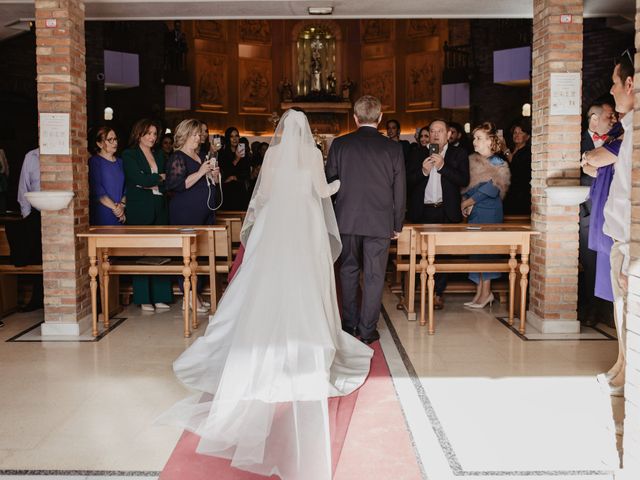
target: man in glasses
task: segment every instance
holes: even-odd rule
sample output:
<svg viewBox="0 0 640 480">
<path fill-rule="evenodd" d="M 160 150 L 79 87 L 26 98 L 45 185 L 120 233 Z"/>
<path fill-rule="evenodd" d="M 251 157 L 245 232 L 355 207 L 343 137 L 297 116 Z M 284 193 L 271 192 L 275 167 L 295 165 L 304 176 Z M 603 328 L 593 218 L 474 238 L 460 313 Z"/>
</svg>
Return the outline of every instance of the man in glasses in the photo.
<svg viewBox="0 0 640 480">
<path fill-rule="evenodd" d="M 610 91 L 614 98 L 616 111 L 620 114 L 624 136 L 618 156 L 608 198 L 604 208 L 604 233 L 611 237 L 614 241 L 611 251 L 611 276 L 614 300 L 614 313 L 619 346 L 619 353 L 617 361 L 607 373 L 599 376 L 599 380 L 608 382 L 612 396 L 622 396 L 625 382 L 626 308 L 626 301 L 628 282 L 628 271 L 630 256 L 629 250 L 631 214 L 631 184 L 633 137 L 634 79 L 635 70 L 630 52 L 626 51 L 620 58 L 613 70 L 612 79 L 613 84 Z"/>
</svg>

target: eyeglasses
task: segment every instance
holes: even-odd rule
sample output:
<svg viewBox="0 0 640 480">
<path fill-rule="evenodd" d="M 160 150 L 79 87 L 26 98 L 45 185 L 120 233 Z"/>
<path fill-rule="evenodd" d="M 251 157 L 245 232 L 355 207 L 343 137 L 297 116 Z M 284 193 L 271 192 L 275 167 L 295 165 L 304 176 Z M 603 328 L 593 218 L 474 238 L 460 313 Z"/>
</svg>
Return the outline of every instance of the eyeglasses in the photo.
<svg viewBox="0 0 640 480">
<path fill-rule="evenodd" d="M 634 66 L 634 61 L 633 54 L 636 52 L 632 51 L 635 49 L 628 48 L 623 52 L 616 58 L 614 58 L 614 66 L 620 63 L 621 60 L 626 56 L 629 60 L 632 66 Z"/>
<path fill-rule="evenodd" d="M 110 138 L 106 138 L 105 141 L 109 143 L 116 143 L 118 142 L 118 138 L 116 137 L 112 137 Z"/>
</svg>

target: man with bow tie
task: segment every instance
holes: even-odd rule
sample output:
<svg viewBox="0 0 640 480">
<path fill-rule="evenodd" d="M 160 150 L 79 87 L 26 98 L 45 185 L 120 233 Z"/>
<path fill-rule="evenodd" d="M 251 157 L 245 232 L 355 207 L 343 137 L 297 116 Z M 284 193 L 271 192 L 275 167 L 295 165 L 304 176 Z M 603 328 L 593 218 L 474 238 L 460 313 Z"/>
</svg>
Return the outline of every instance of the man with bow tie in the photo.
<svg viewBox="0 0 640 480">
<path fill-rule="evenodd" d="M 609 311 L 610 309 L 598 308 L 598 300 L 594 295 L 596 271 L 596 252 L 588 248 L 589 230 L 591 210 L 591 200 L 587 199 L 580 207 L 579 238 L 579 261 L 582 267 L 579 277 L 578 300 L 579 310 L 578 315 L 579 319 L 584 325 L 593 326 L 603 319 L 600 313 L 604 310 Z M 596 102 L 591 105 L 587 112 L 587 129 L 583 132 L 581 140 L 581 154 L 599 147 L 603 145 L 607 138 L 607 133 L 615 122 L 615 114 L 612 105 L 606 102 Z M 581 171 L 580 185 L 592 186 L 593 178 Z"/>
</svg>

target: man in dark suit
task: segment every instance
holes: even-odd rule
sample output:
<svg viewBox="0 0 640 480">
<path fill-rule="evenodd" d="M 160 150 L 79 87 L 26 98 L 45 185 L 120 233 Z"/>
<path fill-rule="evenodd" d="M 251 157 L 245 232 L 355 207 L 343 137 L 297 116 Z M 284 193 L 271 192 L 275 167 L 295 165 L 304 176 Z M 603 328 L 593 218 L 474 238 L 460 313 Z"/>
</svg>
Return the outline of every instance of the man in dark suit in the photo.
<svg viewBox="0 0 640 480">
<path fill-rule="evenodd" d="M 588 326 L 594 326 L 605 317 L 611 317 L 612 310 L 611 305 L 602 305 L 594 295 L 596 271 L 596 252 L 588 248 L 589 232 L 591 209 L 591 199 L 580 204 L 579 223 L 579 260 L 582 270 L 579 275 L 578 302 L 579 308 L 578 317 L 581 322 Z M 581 142 L 581 154 L 602 146 L 606 138 L 606 134 L 611 128 L 615 122 L 614 110 L 611 104 L 604 102 L 596 102 L 591 105 L 587 112 L 587 129 L 582 133 Z M 593 178 L 581 171 L 580 183 L 584 186 L 591 186 Z"/>
<path fill-rule="evenodd" d="M 354 104 L 354 117 L 358 130 L 333 140 L 329 153 L 326 168 L 327 180 L 339 179 L 341 183 L 335 202 L 335 211 L 342 242 L 342 252 L 340 258 L 340 275 L 342 295 L 342 319 L 343 329 L 354 336 L 360 335 L 362 341 L 367 345 L 380 338 L 376 328 L 380 311 L 390 240 L 398 235 L 402 228 L 405 210 L 405 170 L 402 146 L 380 134 L 377 129 L 382 117 L 380 100 L 371 96 L 363 96 Z M 363 275 L 361 306 L 357 304 L 361 268 Z"/>
<path fill-rule="evenodd" d="M 429 125 L 430 141 L 430 149 L 435 150 L 434 144 L 438 150 L 420 162 L 411 163 L 407 168 L 407 178 L 411 194 L 409 217 L 412 222 L 433 224 L 444 223 L 458 223 L 462 222 L 461 201 L 460 190 L 469 184 L 469 162 L 467 153 L 464 149 L 448 144 L 450 134 L 447 123 L 443 120 L 435 120 Z M 438 274 L 435 279 L 435 290 L 434 309 L 440 309 L 444 308 L 444 301 L 443 294 L 446 287 L 446 274 Z"/>
</svg>

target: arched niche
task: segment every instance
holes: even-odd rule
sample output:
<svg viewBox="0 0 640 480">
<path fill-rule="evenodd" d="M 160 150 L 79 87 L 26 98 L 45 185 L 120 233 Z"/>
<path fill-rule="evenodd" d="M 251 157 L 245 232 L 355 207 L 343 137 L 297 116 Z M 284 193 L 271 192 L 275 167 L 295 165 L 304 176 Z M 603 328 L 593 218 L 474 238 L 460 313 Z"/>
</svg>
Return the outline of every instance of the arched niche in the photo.
<svg viewBox="0 0 640 480">
<path fill-rule="evenodd" d="M 291 31 L 291 60 L 293 87 L 293 93 L 295 97 L 303 97 L 313 93 L 326 94 L 332 93 L 339 94 L 339 86 L 342 82 L 343 38 L 343 33 L 338 23 L 332 20 L 303 20 L 295 24 Z M 333 83 L 335 90 L 331 92 Z"/>
</svg>

